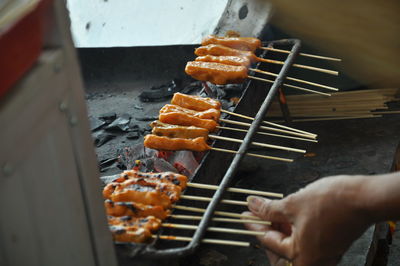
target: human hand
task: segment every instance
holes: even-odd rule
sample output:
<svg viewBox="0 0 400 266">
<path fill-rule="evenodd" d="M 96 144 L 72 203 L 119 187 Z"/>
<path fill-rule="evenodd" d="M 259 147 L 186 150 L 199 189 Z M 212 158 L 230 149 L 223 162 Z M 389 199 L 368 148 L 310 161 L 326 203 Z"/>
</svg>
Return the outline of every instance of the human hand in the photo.
<svg viewBox="0 0 400 266">
<path fill-rule="evenodd" d="M 269 226 L 254 224 L 246 224 L 247 229 L 258 231 L 264 231 L 265 235 L 258 237 L 259 241 L 267 248 L 267 254 L 273 266 L 287 266 L 287 260 L 292 261 L 294 266 L 313 265 L 336 265 L 345 251 L 349 248 L 353 241 L 361 235 L 373 221 L 364 207 L 359 195 L 363 194 L 362 190 L 363 176 L 336 176 L 322 179 L 293 194 L 281 200 L 271 200 L 259 197 L 250 196 L 248 199 L 250 212 L 245 215 L 255 215 L 264 220 L 271 221 L 273 225 Z"/>
</svg>

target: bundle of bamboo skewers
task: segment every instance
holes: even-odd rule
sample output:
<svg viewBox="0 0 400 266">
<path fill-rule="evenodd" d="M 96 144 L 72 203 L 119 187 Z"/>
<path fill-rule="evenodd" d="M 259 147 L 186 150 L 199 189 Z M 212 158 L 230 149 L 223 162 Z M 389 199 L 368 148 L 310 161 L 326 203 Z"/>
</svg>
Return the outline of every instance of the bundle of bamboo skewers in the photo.
<svg viewBox="0 0 400 266">
<path fill-rule="evenodd" d="M 374 89 L 350 91 L 333 93 L 330 98 L 317 95 L 306 94 L 302 95 L 292 95 L 286 96 L 287 104 L 291 114 L 293 121 L 303 121 L 332 120 L 341 119 L 360 118 L 379 117 L 383 114 L 389 114 L 400 113 L 400 110 L 390 110 L 387 102 L 400 102 L 400 89 L 394 88 L 386 89 Z M 267 116 L 270 117 L 282 117 L 278 100 L 272 104 Z"/>
</svg>

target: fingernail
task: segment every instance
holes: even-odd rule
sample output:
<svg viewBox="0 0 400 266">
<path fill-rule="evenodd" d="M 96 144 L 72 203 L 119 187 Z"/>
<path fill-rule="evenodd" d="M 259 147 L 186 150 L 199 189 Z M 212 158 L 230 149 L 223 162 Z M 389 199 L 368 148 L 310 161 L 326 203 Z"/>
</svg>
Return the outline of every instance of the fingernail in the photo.
<svg viewBox="0 0 400 266">
<path fill-rule="evenodd" d="M 260 208 L 262 203 L 263 203 L 264 199 L 260 198 L 261 197 L 252 196 L 248 196 L 247 199 L 249 209 L 254 212 L 258 212 Z"/>
</svg>

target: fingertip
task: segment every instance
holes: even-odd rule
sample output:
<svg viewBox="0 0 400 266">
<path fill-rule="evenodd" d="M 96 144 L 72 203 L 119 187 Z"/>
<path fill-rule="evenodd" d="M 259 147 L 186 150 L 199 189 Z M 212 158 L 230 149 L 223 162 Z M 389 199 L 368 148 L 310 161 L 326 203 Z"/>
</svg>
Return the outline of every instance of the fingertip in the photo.
<svg viewBox="0 0 400 266">
<path fill-rule="evenodd" d="M 269 202 L 270 200 L 268 199 L 256 196 L 248 196 L 246 200 L 247 200 L 249 209 L 253 212 L 258 213 L 260 210 L 263 204 L 265 204 Z"/>
</svg>

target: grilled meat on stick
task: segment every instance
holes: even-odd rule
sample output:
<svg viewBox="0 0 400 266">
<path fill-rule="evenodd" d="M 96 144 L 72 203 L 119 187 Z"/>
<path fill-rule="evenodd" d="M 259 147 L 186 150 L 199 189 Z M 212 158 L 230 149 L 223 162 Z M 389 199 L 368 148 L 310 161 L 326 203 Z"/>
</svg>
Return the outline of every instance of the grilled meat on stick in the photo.
<svg viewBox="0 0 400 266">
<path fill-rule="evenodd" d="M 204 56 L 200 56 L 195 59 L 195 61 L 208 62 L 212 62 L 219 63 L 227 65 L 239 66 L 243 66 L 247 68 L 251 65 L 251 61 L 246 57 L 238 56 L 220 56 L 206 55 Z"/>
<path fill-rule="evenodd" d="M 248 51 L 254 51 L 262 46 L 262 42 L 259 39 L 250 37 L 220 37 L 212 35 L 208 35 L 203 39 L 201 44 L 204 46 L 211 44 L 221 45 L 224 46 L 239 50 Z"/>
<path fill-rule="evenodd" d="M 221 108 L 221 103 L 217 100 L 215 100 L 211 98 L 205 98 L 200 96 L 190 95 L 179 93 L 175 93 L 171 101 L 171 104 L 177 105 L 188 109 L 199 111 L 204 111 L 212 108 L 215 109 L 220 110 Z"/>
<path fill-rule="evenodd" d="M 178 150 L 188 150 L 200 152 L 210 150 L 211 148 L 206 142 L 206 141 L 203 137 L 199 137 L 194 139 L 172 138 L 170 138 L 163 136 L 158 136 L 150 134 L 145 136 L 144 141 L 144 146 L 148 148 L 160 150 L 167 150 L 171 151 Z"/>
<path fill-rule="evenodd" d="M 203 119 L 211 119 L 215 121 L 218 121 L 220 116 L 220 110 L 219 110 L 212 108 L 202 111 L 197 111 L 179 106 L 179 105 L 170 104 L 166 104 L 165 106 L 161 108 L 159 113 L 163 113 L 180 112 L 189 114 L 189 115 Z"/>
<path fill-rule="evenodd" d="M 176 202 L 179 198 L 181 192 L 181 188 L 171 183 L 165 183 L 157 181 L 146 181 L 142 178 L 131 178 L 121 183 L 113 182 L 109 184 L 105 187 L 103 191 L 103 195 L 106 199 L 110 199 L 114 202 L 133 202 L 145 204 L 150 205 L 159 205 L 166 209 L 170 207 L 172 203 Z"/>
<path fill-rule="evenodd" d="M 259 59 L 253 52 L 234 49 L 229 47 L 224 46 L 215 44 L 210 44 L 208 45 L 199 47 L 195 49 L 195 54 L 198 56 L 204 56 L 208 55 L 219 56 L 237 56 L 247 58 L 252 63 L 259 61 Z"/>
<path fill-rule="evenodd" d="M 196 79 L 202 81 L 208 81 L 215 84 L 220 85 L 229 84 L 242 83 L 248 76 L 247 72 L 248 72 L 247 68 L 243 66 L 239 66 L 229 65 L 219 63 L 211 62 L 194 61 L 190 61 L 186 64 L 185 71 L 186 73 Z"/>
<path fill-rule="evenodd" d="M 194 126 L 204 128 L 211 132 L 215 131 L 218 125 L 219 124 L 215 121 L 210 119 L 202 119 L 187 113 L 179 112 L 171 112 L 167 113 L 160 113 L 159 116 L 159 120 L 164 123 L 171 124 L 186 126 Z"/>
<path fill-rule="evenodd" d="M 169 215 L 170 211 L 165 209 L 161 206 L 155 205 L 147 205 L 139 203 L 131 202 L 114 202 L 108 199 L 104 203 L 107 215 L 120 217 L 121 216 L 142 217 L 153 216 L 160 219 L 165 219 Z"/>
<path fill-rule="evenodd" d="M 200 137 L 202 137 L 206 140 L 208 139 L 208 135 L 209 133 L 207 129 L 191 126 L 184 126 L 174 125 L 163 123 L 159 121 L 153 121 L 150 125 L 152 128 L 152 134 L 159 136 L 165 136 L 171 138 L 179 138 L 192 139 Z"/>
<path fill-rule="evenodd" d="M 129 216 L 122 217 L 108 217 L 109 228 L 112 233 L 114 240 L 118 242 L 127 242 L 144 243 L 149 241 L 152 236 L 152 232 L 156 231 L 160 228 L 161 224 L 161 220 L 156 218 L 152 216 L 138 218 L 134 218 Z"/>
</svg>

